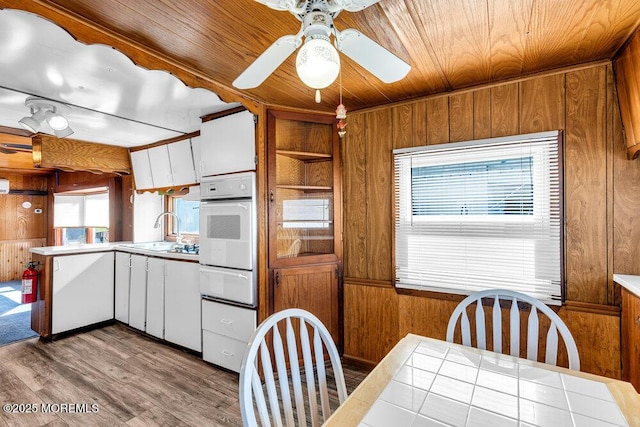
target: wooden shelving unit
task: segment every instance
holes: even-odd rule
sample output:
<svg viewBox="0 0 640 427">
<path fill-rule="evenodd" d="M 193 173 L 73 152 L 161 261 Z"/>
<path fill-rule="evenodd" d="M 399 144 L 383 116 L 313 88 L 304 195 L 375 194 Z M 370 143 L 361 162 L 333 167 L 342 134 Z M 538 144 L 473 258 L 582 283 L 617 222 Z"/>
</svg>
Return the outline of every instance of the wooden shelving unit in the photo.
<svg viewBox="0 0 640 427">
<path fill-rule="evenodd" d="M 339 138 L 335 129 L 335 117 L 327 115 L 310 115 L 280 111 L 269 111 L 267 129 L 268 187 L 269 191 L 268 225 L 268 256 L 273 312 L 290 307 L 298 307 L 311 311 L 329 328 L 338 346 L 342 345 L 340 308 L 341 300 L 341 214 Z"/>
</svg>

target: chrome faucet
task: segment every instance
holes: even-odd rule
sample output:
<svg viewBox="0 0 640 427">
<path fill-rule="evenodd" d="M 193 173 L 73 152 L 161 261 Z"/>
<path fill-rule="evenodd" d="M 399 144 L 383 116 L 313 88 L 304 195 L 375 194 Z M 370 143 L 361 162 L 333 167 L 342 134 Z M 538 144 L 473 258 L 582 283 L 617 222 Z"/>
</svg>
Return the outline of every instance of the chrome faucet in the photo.
<svg viewBox="0 0 640 427">
<path fill-rule="evenodd" d="M 182 239 L 180 231 L 180 222 L 179 218 L 175 213 L 166 211 L 168 212 L 163 212 L 158 215 L 156 219 L 154 224 L 154 228 L 158 228 L 160 224 L 160 219 L 165 215 L 170 215 L 174 217 L 176 221 L 176 243 L 180 244 L 182 243 Z"/>
</svg>

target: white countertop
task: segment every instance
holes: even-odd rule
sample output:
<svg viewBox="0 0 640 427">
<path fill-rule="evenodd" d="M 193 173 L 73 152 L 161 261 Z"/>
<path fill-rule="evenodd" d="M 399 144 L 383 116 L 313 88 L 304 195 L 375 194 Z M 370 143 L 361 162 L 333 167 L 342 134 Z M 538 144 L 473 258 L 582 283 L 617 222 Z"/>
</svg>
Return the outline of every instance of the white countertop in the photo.
<svg viewBox="0 0 640 427">
<path fill-rule="evenodd" d="M 31 248 L 29 252 L 41 255 L 48 256 L 66 255 L 87 253 L 112 251 L 116 250 L 118 251 L 139 254 L 164 258 L 198 261 L 200 255 L 188 253 L 182 253 L 166 252 L 127 247 L 130 242 L 109 242 L 107 243 L 79 244 L 63 246 L 52 246 Z"/>
<path fill-rule="evenodd" d="M 31 248 L 29 252 L 41 255 L 50 256 L 69 254 L 74 254 L 98 252 L 112 251 L 117 246 L 125 242 L 111 242 L 107 243 L 79 244 L 61 246 L 51 246 Z"/>
<path fill-rule="evenodd" d="M 640 298 L 640 276 L 636 275 L 614 274 L 613 277 L 614 282 L 619 284 L 629 291 L 633 293 Z"/>
</svg>

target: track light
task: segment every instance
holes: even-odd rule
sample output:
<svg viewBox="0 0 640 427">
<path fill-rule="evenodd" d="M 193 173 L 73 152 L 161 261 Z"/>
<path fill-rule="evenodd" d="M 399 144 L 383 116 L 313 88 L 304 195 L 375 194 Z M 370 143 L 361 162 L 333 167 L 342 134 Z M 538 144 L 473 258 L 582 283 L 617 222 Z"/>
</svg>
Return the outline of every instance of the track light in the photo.
<svg viewBox="0 0 640 427">
<path fill-rule="evenodd" d="M 31 112 L 31 116 L 25 116 L 19 122 L 23 127 L 30 131 L 35 133 L 39 131 L 45 121 L 58 138 L 63 138 L 73 134 L 73 130 L 70 128 L 68 120 L 65 116 L 71 112 L 71 108 L 64 104 L 53 101 L 43 99 L 36 97 L 28 97 L 25 102 L 25 106 L 29 108 Z"/>
</svg>

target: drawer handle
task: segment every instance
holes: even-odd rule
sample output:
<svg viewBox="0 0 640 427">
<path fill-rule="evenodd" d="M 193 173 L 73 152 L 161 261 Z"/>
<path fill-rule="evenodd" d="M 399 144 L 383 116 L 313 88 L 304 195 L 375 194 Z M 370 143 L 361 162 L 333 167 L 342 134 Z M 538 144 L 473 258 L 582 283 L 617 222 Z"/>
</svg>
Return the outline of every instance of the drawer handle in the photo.
<svg viewBox="0 0 640 427">
<path fill-rule="evenodd" d="M 224 350 L 220 352 L 222 353 L 221 354 L 227 357 L 232 357 L 235 355 L 232 353 L 228 351 Z"/>
<path fill-rule="evenodd" d="M 220 319 L 220 322 L 228 326 L 231 326 L 233 323 L 233 321 L 229 319 Z"/>
<path fill-rule="evenodd" d="M 248 279 L 248 276 L 240 273 L 230 272 L 219 270 L 213 271 L 201 268 L 200 271 L 201 273 L 206 274 L 210 273 L 215 274 L 219 274 L 228 276 L 237 277 L 241 279 L 246 280 Z"/>
</svg>

